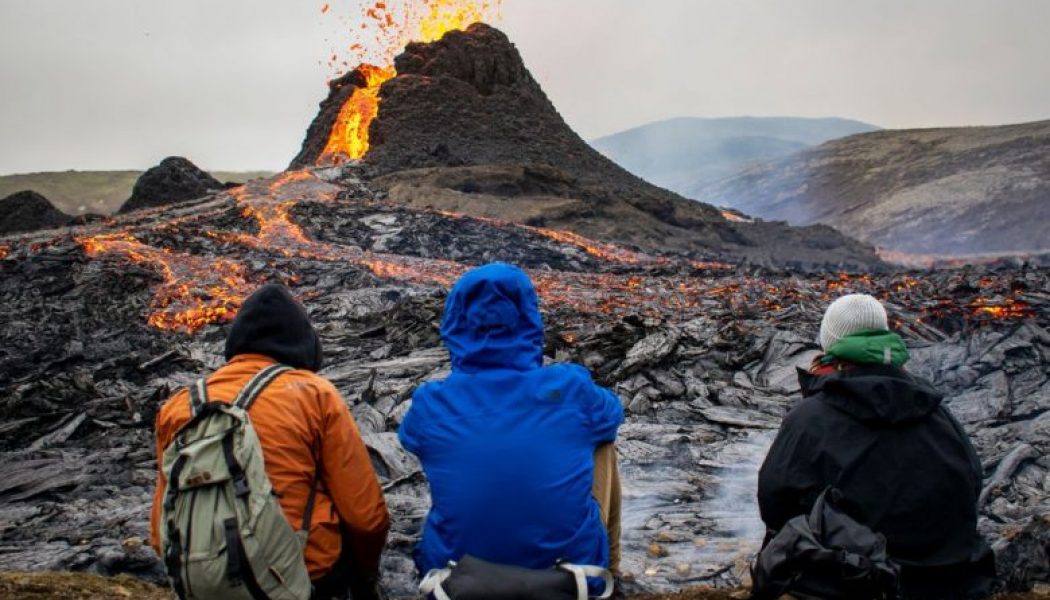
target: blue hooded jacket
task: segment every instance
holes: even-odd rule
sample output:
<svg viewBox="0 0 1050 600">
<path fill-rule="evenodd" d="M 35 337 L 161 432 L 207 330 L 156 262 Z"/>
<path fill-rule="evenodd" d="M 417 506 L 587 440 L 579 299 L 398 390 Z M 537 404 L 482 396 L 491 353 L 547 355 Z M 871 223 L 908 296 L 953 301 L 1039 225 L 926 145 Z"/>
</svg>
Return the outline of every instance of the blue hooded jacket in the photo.
<svg viewBox="0 0 1050 600">
<path fill-rule="evenodd" d="M 425 384 L 414 393 L 412 405 L 398 432 L 403 447 L 420 458 L 431 488 L 432 504 L 414 559 L 422 574 L 469 554 L 491 562 L 537 569 L 551 568 L 559 558 L 579 564 L 608 565 L 608 540 L 597 503 L 592 496 L 595 447 L 614 441 L 623 417 L 622 403 L 613 393 L 594 384 L 586 368 L 567 364 L 543 367 L 544 332 L 536 292 L 524 271 L 504 264 L 493 264 L 469 272 L 454 286 L 446 305 L 441 332 L 452 359 L 452 374 L 444 381 Z"/>
</svg>

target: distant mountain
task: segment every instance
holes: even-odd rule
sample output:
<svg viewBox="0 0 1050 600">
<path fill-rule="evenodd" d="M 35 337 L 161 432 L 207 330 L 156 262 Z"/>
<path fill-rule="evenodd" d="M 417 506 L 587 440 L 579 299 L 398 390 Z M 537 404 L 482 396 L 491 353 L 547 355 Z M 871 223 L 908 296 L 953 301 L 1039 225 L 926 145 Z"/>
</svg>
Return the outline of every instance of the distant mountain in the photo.
<svg viewBox="0 0 1050 600">
<path fill-rule="evenodd" d="M 0 198 L 24 190 L 32 190 L 46 197 L 61 211 L 71 215 L 90 213 L 108 214 L 116 212 L 130 196 L 136 182 L 143 172 L 135 170 L 113 171 L 71 171 L 62 171 L 6 175 L 0 176 Z M 211 172 L 212 176 L 221 181 L 241 182 L 271 175 L 268 171 L 252 172 Z"/>
<path fill-rule="evenodd" d="M 801 225 L 818 223 L 830 225 L 857 239 L 897 252 L 956 255 L 1040 251 L 1050 249 L 1050 121 L 1006 126 L 884 131 L 845 138 L 754 168 L 700 190 L 697 200 L 730 207 L 758 217 Z"/>
<path fill-rule="evenodd" d="M 653 123 L 592 141 L 592 146 L 621 166 L 648 181 L 689 197 L 704 186 L 734 174 L 754 163 L 776 159 L 836 138 L 878 130 L 874 125 L 840 118 L 736 117 L 732 118 L 679 118 Z"/>
</svg>

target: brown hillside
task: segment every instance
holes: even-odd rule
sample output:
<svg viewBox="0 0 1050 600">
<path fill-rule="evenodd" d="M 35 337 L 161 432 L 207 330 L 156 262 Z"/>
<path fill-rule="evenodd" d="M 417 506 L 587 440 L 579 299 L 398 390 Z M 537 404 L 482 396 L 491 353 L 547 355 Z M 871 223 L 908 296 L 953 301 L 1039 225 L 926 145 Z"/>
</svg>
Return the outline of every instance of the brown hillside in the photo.
<svg viewBox="0 0 1050 600">
<path fill-rule="evenodd" d="M 784 220 L 797 225 L 825 223 L 868 243 L 901 252 L 943 254 L 967 254 L 1050 250 L 1050 121 L 1008 126 L 873 132 L 841 139 L 781 160 L 749 169 L 738 175 L 702 189 L 696 196 L 699 200 L 732 207 L 762 218 Z"/>
</svg>

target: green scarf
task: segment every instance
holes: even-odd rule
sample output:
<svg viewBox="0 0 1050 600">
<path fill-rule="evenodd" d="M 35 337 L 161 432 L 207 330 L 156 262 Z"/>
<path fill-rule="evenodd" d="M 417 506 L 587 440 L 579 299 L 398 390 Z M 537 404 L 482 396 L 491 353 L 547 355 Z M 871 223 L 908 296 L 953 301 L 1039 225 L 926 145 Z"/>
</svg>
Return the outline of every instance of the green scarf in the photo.
<svg viewBox="0 0 1050 600">
<path fill-rule="evenodd" d="M 895 333 L 883 330 L 869 330 L 855 333 L 840 340 L 831 346 L 822 362 L 830 362 L 836 359 L 860 365 L 891 365 L 897 367 L 903 367 L 911 357 L 901 337 Z"/>
</svg>

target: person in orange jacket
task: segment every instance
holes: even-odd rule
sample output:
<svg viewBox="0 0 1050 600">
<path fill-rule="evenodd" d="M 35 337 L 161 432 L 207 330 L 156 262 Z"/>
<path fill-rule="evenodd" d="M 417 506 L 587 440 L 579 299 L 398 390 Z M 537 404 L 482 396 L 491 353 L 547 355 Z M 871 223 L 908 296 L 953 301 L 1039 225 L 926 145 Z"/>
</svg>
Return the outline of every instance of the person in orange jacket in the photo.
<svg viewBox="0 0 1050 600">
<path fill-rule="evenodd" d="M 266 471 L 286 517 L 294 530 L 301 528 L 306 505 L 316 474 L 320 480 L 304 558 L 318 600 L 351 597 L 356 600 L 382 597 L 378 587 L 380 559 L 389 528 L 389 512 L 363 440 L 343 398 L 330 382 L 316 374 L 322 362 L 321 343 L 304 309 L 282 285 L 266 285 L 250 297 L 242 307 L 227 338 L 225 355 L 228 362 L 206 379 L 210 399 L 230 402 L 253 376 L 267 366 L 280 363 L 297 369 L 283 373 L 263 391 L 248 412 L 264 453 Z M 181 427 L 190 421 L 190 396 L 185 388 L 173 395 L 157 414 L 156 427 L 158 461 Z M 167 482 L 160 468 L 151 515 L 151 542 L 160 554 L 159 520 Z"/>
</svg>

